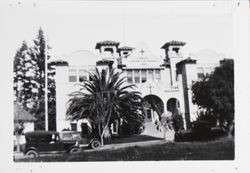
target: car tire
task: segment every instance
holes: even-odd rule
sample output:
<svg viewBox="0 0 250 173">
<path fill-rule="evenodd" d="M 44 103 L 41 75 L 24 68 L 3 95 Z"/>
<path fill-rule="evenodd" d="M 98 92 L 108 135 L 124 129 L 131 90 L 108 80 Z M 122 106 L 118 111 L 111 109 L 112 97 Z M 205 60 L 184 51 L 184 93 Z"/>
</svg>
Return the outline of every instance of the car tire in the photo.
<svg viewBox="0 0 250 173">
<path fill-rule="evenodd" d="M 26 155 L 32 158 L 35 158 L 39 156 L 38 152 L 34 150 L 30 150 L 26 152 Z"/>
<path fill-rule="evenodd" d="M 100 141 L 96 140 L 95 139 L 92 143 L 91 141 L 91 145 L 90 145 L 92 149 L 100 148 L 101 146 L 101 145 Z"/>
<path fill-rule="evenodd" d="M 75 154 L 80 152 L 80 149 L 75 147 L 73 148 L 71 148 L 69 152 L 71 154 Z"/>
</svg>

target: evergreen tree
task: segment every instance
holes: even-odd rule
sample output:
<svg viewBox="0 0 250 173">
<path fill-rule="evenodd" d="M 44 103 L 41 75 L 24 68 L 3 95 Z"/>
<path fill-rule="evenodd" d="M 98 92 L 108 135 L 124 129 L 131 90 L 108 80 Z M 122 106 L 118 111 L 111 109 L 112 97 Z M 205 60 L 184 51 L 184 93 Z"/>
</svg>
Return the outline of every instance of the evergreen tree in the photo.
<svg viewBox="0 0 250 173">
<path fill-rule="evenodd" d="M 43 30 L 40 28 L 38 32 L 38 36 L 37 37 L 34 41 L 34 45 L 31 49 L 31 57 L 33 64 L 34 81 L 37 87 L 37 91 L 38 92 L 34 93 L 37 100 L 36 106 L 33 108 L 32 113 L 36 115 L 36 117 L 38 120 L 36 124 L 35 128 L 41 130 L 41 129 L 45 129 L 45 62 L 46 54 L 45 55 L 46 47 L 47 45 L 47 49 L 51 49 L 50 48 L 46 42 Z M 55 88 L 55 80 L 54 82 L 55 69 L 52 63 L 51 64 L 47 63 L 48 67 L 48 100 L 49 128 L 50 130 L 54 130 L 56 129 L 55 124 L 56 109 Z M 47 61 L 50 59 L 50 55 L 48 53 L 47 60 Z"/>
<path fill-rule="evenodd" d="M 21 103 L 26 110 L 37 118 L 35 125 L 35 129 L 41 130 L 45 129 L 45 52 L 46 44 L 48 47 L 46 48 L 51 49 L 46 43 L 43 31 L 39 29 L 37 38 L 34 41 L 34 46 L 29 48 L 26 42 L 24 41 L 21 47 L 17 52 L 14 58 L 14 89 L 15 101 Z M 52 130 L 56 130 L 55 122 L 56 118 L 56 109 L 55 82 L 54 78 L 55 72 L 55 68 L 53 63 L 48 63 L 48 99 L 49 129 Z M 50 57 L 48 54 L 48 61 Z"/>
<path fill-rule="evenodd" d="M 31 59 L 29 55 L 29 49 L 27 44 L 24 40 L 20 49 L 18 49 L 14 58 L 14 89 L 15 101 L 18 102 L 27 110 L 31 107 L 31 103 L 33 100 L 33 89 L 35 85 L 32 80 L 33 80 L 32 71 L 32 63 Z"/>
<path fill-rule="evenodd" d="M 56 130 L 56 88 L 54 76 L 55 74 L 55 65 L 53 63 L 49 63 L 48 66 L 48 106 L 49 124 L 49 130 Z"/>
</svg>

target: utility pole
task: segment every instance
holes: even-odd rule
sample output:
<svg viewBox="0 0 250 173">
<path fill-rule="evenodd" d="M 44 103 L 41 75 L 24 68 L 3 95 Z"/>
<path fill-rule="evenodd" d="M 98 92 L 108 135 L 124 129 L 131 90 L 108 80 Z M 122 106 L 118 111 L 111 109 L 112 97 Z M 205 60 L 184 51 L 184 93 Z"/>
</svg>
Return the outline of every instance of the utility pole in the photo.
<svg viewBox="0 0 250 173">
<path fill-rule="evenodd" d="M 45 30 L 44 34 L 45 40 L 45 130 L 48 131 L 48 123 L 49 125 L 48 120 L 48 66 L 47 62 L 48 58 L 48 53 L 47 34 Z"/>
</svg>

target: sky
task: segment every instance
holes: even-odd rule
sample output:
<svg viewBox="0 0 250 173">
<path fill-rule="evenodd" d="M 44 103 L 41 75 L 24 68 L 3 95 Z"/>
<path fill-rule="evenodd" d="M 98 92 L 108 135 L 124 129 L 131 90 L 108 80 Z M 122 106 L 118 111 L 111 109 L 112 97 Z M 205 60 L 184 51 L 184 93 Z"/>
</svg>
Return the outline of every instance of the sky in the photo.
<svg viewBox="0 0 250 173">
<path fill-rule="evenodd" d="M 163 44 L 169 41 L 174 40 L 183 41 L 187 43 L 183 51 L 186 56 L 204 49 L 210 49 L 218 53 L 223 53 L 227 58 L 232 58 L 232 6 L 230 1 L 204 1 L 185 2 L 180 1 L 174 2 L 168 2 L 160 1 L 156 2 L 148 1 L 109 2 L 97 1 L 92 2 L 78 1 L 54 1 L 50 2 L 32 1 L 12 1 L 0 5 L 0 12 L 0 39 L 5 42 L 0 42 L 4 48 L 3 56 L 7 58 L 13 58 L 17 49 L 21 46 L 22 41 L 25 40 L 31 47 L 32 41 L 37 35 L 40 26 L 45 30 L 49 45 L 52 47 L 50 54 L 57 59 L 78 50 L 89 50 L 96 54 L 99 52 L 94 49 L 97 42 L 105 40 L 119 41 L 121 46 L 129 46 L 136 47 L 138 43 L 144 42 L 156 56 L 164 56 L 164 51 L 160 49 Z"/>
</svg>

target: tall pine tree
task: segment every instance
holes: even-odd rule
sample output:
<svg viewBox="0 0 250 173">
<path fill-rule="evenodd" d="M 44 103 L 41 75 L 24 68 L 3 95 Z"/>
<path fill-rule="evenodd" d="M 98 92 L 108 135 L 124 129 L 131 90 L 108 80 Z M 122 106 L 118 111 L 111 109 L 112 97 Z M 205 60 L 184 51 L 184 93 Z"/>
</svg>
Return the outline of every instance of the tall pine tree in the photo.
<svg viewBox="0 0 250 173">
<path fill-rule="evenodd" d="M 37 130 L 45 130 L 45 49 L 47 44 L 49 50 L 50 49 L 48 45 L 45 40 L 44 34 L 42 29 L 39 29 L 37 37 L 34 41 L 34 46 L 28 47 L 27 43 L 24 41 L 20 49 L 18 49 L 14 58 L 14 91 L 15 101 L 22 105 L 27 111 L 36 117 L 35 128 Z M 54 78 L 55 72 L 55 67 L 53 63 L 48 63 L 48 102 L 49 126 L 49 130 L 56 130 L 56 113 L 55 82 Z M 50 57 L 48 54 L 48 61 Z"/>
<path fill-rule="evenodd" d="M 45 95 L 45 48 L 46 43 L 45 41 L 44 34 L 41 28 L 40 28 L 38 32 L 38 36 L 34 41 L 33 39 L 34 45 L 34 46 L 30 48 L 30 56 L 32 60 L 34 78 L 33 79 L 36 84 L 36 87 L 37 91 L 33 93 L 37 99 L 37 103 L 36 104 L 31 111 L 35 116 L 37 120 L 35 124 L 35 129 L 38 130 L 44 130 L 45 128 L 45 105 L 44 103 Z"/>
<path fill-rule="evenodd" d="M 33 88 L 35 88 L 35 83 L 33 82 L 32 69 L 32 61 L 29 55 L 29 49 L 27 44 L 24 40 L 21 47 L 16 53 L 16 54 L 14 58 L 14 89 L 15 101 L 22 105 L 23 108 L 27 110 L 31 108 L 34 97 L 33 92 Z"/>
<path fill-rule="evenodd" d="M 38 101 L 35 107 L 33 108 L 32 113 L 36 115 L 36 117 L 38 120 L 35 126 L 35 130 L 36 129 L 42 130 L 45 129 L 45 62 L 46 54 L 45 55 L 46 47 L 47 45 L 47 49 L 51 49 L 50 48 L 46 42 L 43 30 L 40 28 L 38 32 L 38 36 L 37 37 L 34 41 L 34 45 L 31 49 L 31 58 L 33 63 L 34 81 L 36 82 L 37 88 L 37 92 L 35 93 Z M 52 63 L 48 63 L 48 72 L 47 70 L 48 76 L 48 99 L 49 129 L 52 130 L 56 130 L 55 124 L 56 124 L 55 120 L 56 112 L 55 107 L 56 109 L 55 88 L 55 80 L 54 82 L 55 69 Z M 47 60 L 49 60 L 50 59 L 50 55 L 48 53 Z"/>
</svg>

